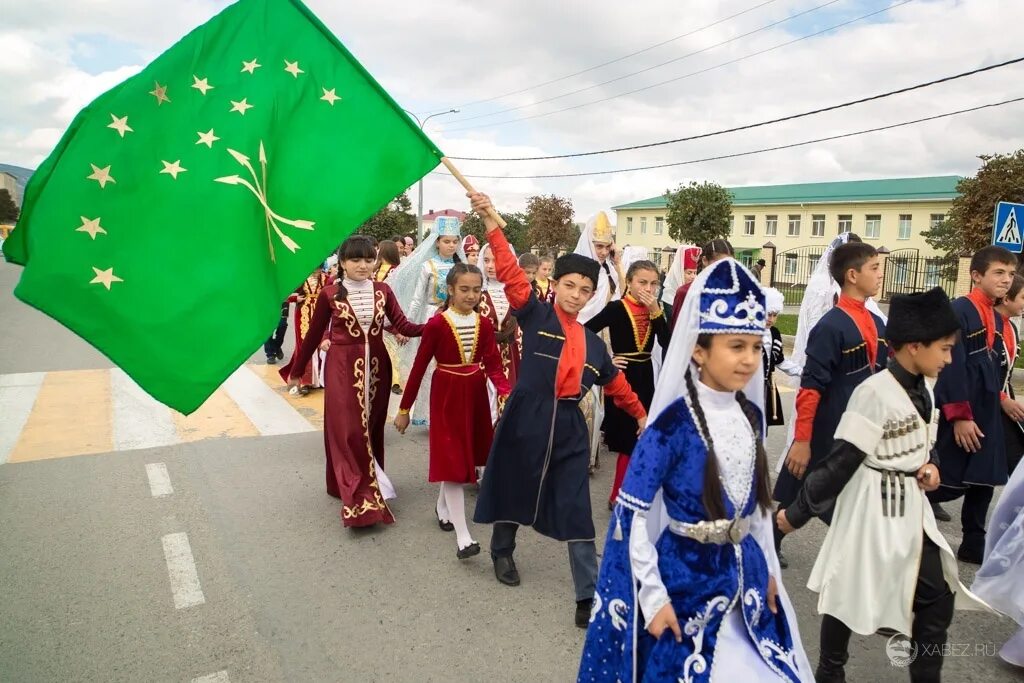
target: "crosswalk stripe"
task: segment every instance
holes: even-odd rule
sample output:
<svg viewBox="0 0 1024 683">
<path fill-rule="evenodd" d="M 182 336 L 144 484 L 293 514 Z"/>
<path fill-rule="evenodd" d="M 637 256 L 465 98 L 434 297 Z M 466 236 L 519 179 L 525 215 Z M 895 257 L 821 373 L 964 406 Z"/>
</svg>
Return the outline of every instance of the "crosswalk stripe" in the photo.
<svg viewBox="0 0 1024 683">
<path fill-rule="evenodd" d="M 111 388 L 107 369 L 46 373 L 38 392 L 34 406 L 8 459 L 12 463 L 84 454 L 108 452 L 114 449 L 110 417 L 111 405 Z"/>
<path fill-rule="evenodd" d="M 113 400 L 113 433 L 115 450 L 126 450 L 159 447 L 180 443 L 181 439 L 177 432 L 169 409 L 145 392 L 120 368 L 115 368 L 110 371 L 110 381 Z"/>
<path fill-rule="evenodd" d="M 223 389 L 219 389 L 199 408 L 188 417 L 173 411 L 171 415 L 179 438 L 184 442 L 193 442 L 211 438 L 259 436 L 259 431 L 246 416 L 236 403 L 227 394 Z"/>
<path fill-rule="evenodd" d="M 269 388 L 284 399 L 292 408 L 317 429 L 322 429 L 324 424 L 324 390 L 317 390 L 305 396 L 290 394 L 286 385 L 282 380 L 276 366 L 261 364 L 254 364 L 248 366 L 252 372 L 262 379 Z"/>
<path fill-rule="evenodd" d="M 286 400 L 275 392 L 247 366 L 242 366 L 225 381 L 223 388 L 256 427 L 262 435 L 271 435 L 290 434 L 317 430 L 290 406 Z"/>
<path fill-rule="evenodd" d="M 0 376 L 0 465 L 6 462 L 26 423 L 36 401 L 45 373 L 22 373 Z"/>
</svg>

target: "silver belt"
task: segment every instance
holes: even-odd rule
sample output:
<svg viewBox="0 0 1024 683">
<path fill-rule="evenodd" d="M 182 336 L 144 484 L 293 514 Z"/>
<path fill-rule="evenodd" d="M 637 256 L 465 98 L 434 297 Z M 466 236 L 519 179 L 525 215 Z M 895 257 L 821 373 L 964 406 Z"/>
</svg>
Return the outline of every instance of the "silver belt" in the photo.
<svg viewBox="0 0 1024 683">
<path fill-rule="evenodd" d="M 712 521 L 702 521 L 695 523 L 688 523 L 670 519 L 669 524 L 670 530 L 678 535 L 706 544 L 724 545 L 729 543 L 738 544 L 750 533 L 750 517 L 745 517 L 734 519 L 720 519 Z"/>
</svg>

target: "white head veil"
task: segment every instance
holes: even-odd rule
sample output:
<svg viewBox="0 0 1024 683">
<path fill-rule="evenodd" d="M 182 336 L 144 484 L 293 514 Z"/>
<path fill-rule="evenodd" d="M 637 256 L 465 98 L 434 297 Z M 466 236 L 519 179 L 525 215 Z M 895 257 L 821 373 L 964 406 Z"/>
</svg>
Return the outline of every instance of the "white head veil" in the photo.
<svg viewBox="0 0 1024 683">
<path fill-rule="evenodd" d="M 482 274 L 483 282 L 483 289 L 486 290 L 489 286 L 500 285 L 504 284 L 496 277 L 492 280 L 488 277 L 485 262 L 485 253 L 491 250 L 490 244 L 485 242 L 479 250 L 475 266 L 479 268 Z M 510 244 L 509 249 L 514 256 L 517 254 Z"/>
<path fill-rule="evenodd" d="M 645 247 L 635 246 L 627 246 L 623 248 L 620 263 L 623 274 L 627 273 L 632 264 L 641 260 L 648 260 L 648 249 Z M 622 283 L 624 287 L 626 284 Z"/>
<path fill-rule="evenodd" d="M 622 282 L 618 282 L 617 271 L 609 265 L 610 270 L 617 283 L 617 290 L 609 299 L 610 289 L 607 275 L 602 264 L 598 280 L 595 284 L 595 292 L 591 299 L 578 314 L 577 318 L 580 323 L 584 324 L 603 310 L 609 301 L 617 299 L 621 297 Z M 574 253 L 598 260 L 593 247 L 594 232 L 599 217 L 604 212 L 600 212 L 589 219 L 580 234 Z"/>
<path fill-rule="evenodd" d="M 435 246 L 438 239 L 438 231 L 432 231 L 410 255 L 405 258 L 388 279 L 388 283 L 406 315 L 411 313 L 410 309 L 415 293 L 417 283 L 423 264 L 438 253 Z M 456 253 L 464 263 L 468 260 L 460 242 Z M 426 306 L 418 317 L 423 319 L 410 320 L 418 325 L 426 321 Z"/>
<path fill-rule="evenodd" d="M 697 344 L 701 301 L 707 280 L 712 272 L 726 263 L 744 271 L 756 282 L 756 278 L 737 261 L 728 257 L 701 271 L 693 282 L 679 314 L 678 321 L 672 336 L 648 414 L 648 424 L 652 424 L 662 412 L 682 396 L 692 412 L 684 378 L 692 363 L 692 356 Z M 753 516 L 760 518 L 750 527 L 764 553 L 769 573 L 776 578 L 779 599 L 782 604 L 793 639 L 798 668 L 808 682 L 813 682 L 812 669 L 802 645 L 795 612 L 782 581 L 782 574 L 774 544 L 770 519 L 762 516 L 758 506 Z M 647 514 L 647 528 L 652 544 L 657 542 L 670 521 L 659 489 Z M 764 413 L 764 381 L 763 368 L 759 367 L 743 390 L 744 395 Z"/>
<path fill-rule="evenodd" d="M 695 245 L 681 244 L 678 245 L 670 267 L 665 279 L 664 286 L 661 295 L 661 300 L 670 305 L 674 304 L 674 299 L 677 289 L 684 284 L 685 269 L 684 268 L 685 254 L 687 250 L 696 248 Z"/>
</svg>

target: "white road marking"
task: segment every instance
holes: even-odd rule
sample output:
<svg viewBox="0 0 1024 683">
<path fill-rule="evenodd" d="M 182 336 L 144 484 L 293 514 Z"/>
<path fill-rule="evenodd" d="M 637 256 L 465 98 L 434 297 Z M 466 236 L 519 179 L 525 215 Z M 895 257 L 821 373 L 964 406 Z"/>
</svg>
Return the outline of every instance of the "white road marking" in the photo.
<svg viewBox="0 0 1024 683">
<path fill-rule="evenodd" d="M 0 464 L 6 463 L 35 404 L 45 373 L 37 372 L 0 375 Z"/>
<path fill-rule="evenodd" d="M 202 591 L 187 534 L 182 532 L 165 535 L 162 541 L 175 607 L 179 609 L 205 604 L 205 597 Z"/>
<path fill-rule="evenodd" d="M 152 496 L 159 497 L 170 495 L 174 492 L 165 463 L 146 463 L 146 471 Z"/>
<path fill-rule="evenodd" d="M 157 401 L 144 391 L 122 369 L 114 368 L 110 371 L 111 392 L 113 405 L 112 428 L 114 445 L 116 451 L 167 446 L 177 444 L 181 442 L 174 425 L 170 409 Z"/>
<path fill-rule="evenodd" d="M 222 387 L 262 435 L 279 435 L 318 431 L 304 418 L 281 396 L 275 392 L 247 366 L 242 366 L 225 381 Z"/>
<path fill-rule="evenodd" d="M 229 683 L 228 671 L 220 671 L 215 673 L 192 679 L 192 683 Z"/>
</svg>

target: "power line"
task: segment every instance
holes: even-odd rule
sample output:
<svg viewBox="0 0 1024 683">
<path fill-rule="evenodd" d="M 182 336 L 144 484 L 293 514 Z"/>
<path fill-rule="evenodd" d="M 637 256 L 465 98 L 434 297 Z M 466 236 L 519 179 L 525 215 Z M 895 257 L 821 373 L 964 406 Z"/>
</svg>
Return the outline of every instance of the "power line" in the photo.
<svg viewBox="0 0 1024 683">
<path fill-rule="evenodd" d="M 589 67 L 579 71 L 534 85 L 484 99 L 477 100 L 454 106 L 453 108 L 462 109 L 502 99 L 569 79 L 619 62 L 650 51 L 668 44 L 696 34 L 771 4 L 779 0 L 766 0 L 756 5 L 701 27 L 611 60 Z"/>
<path fill-rule="evenodd" d="M 986 109 L 1024 101 L 1024 96 L 1016 98 L 903 122 L 794 143 L 729 154 L 671 163 L 600 171 L 558 174 L 501 176 L 495 175 L 484 175 L 464 174 L 466 178 L 489 179 L 546 179 L 606 175 L 645 170 L 659 169 L 734 158 L 810 145 L 908 126 Z M 451 175 L 443 172 L 434 172 L 440 175 Z"/>
<path fill-rule="evenodd" d="M 706 68 L 646 86 L 595 100 L 563 108 L 528 116 L 483 124 L 450 128 L 445 128 L 440 132 L 450 132 L 500 126 L 549 116 L 601 103 L 648 90 L 712 71 L 804 41 L 891 10 L 914 0 L 903 0 L 892 5 L 861 16 L 797 38 Z"/>
<path fill-rule="evenodd" d="M 812 116 L 894 96 L 990 71 L 1007 66 L 1024 62 L 1024 56 L 999 63 L 922 83 L 805 112 L 721 130 L 668 140 L 609 149 L 559 155 L 507 158 L 449 156 L 448 159 L 466 161 L 494 161 L 511 162 L 547 160 L 584 157 L 650 148 L 712 137 L 729 133 L 737 132 Z"/>
<path fill-rule="evenodd" d="M 535 101 L 531 103 L 462 118 L 449 120 L 449 123 L 457 123 L 480 119 L 536 106 L 545 103 L 561 99 L 639 75 L 714 49 L 769 29 L 841 1 L 842 0 L 828 0 L 823 3 L 808 9 L 712 45 L 646 68 L 598 83 L 587 86 L 559 95 Z"/>
</svg>

